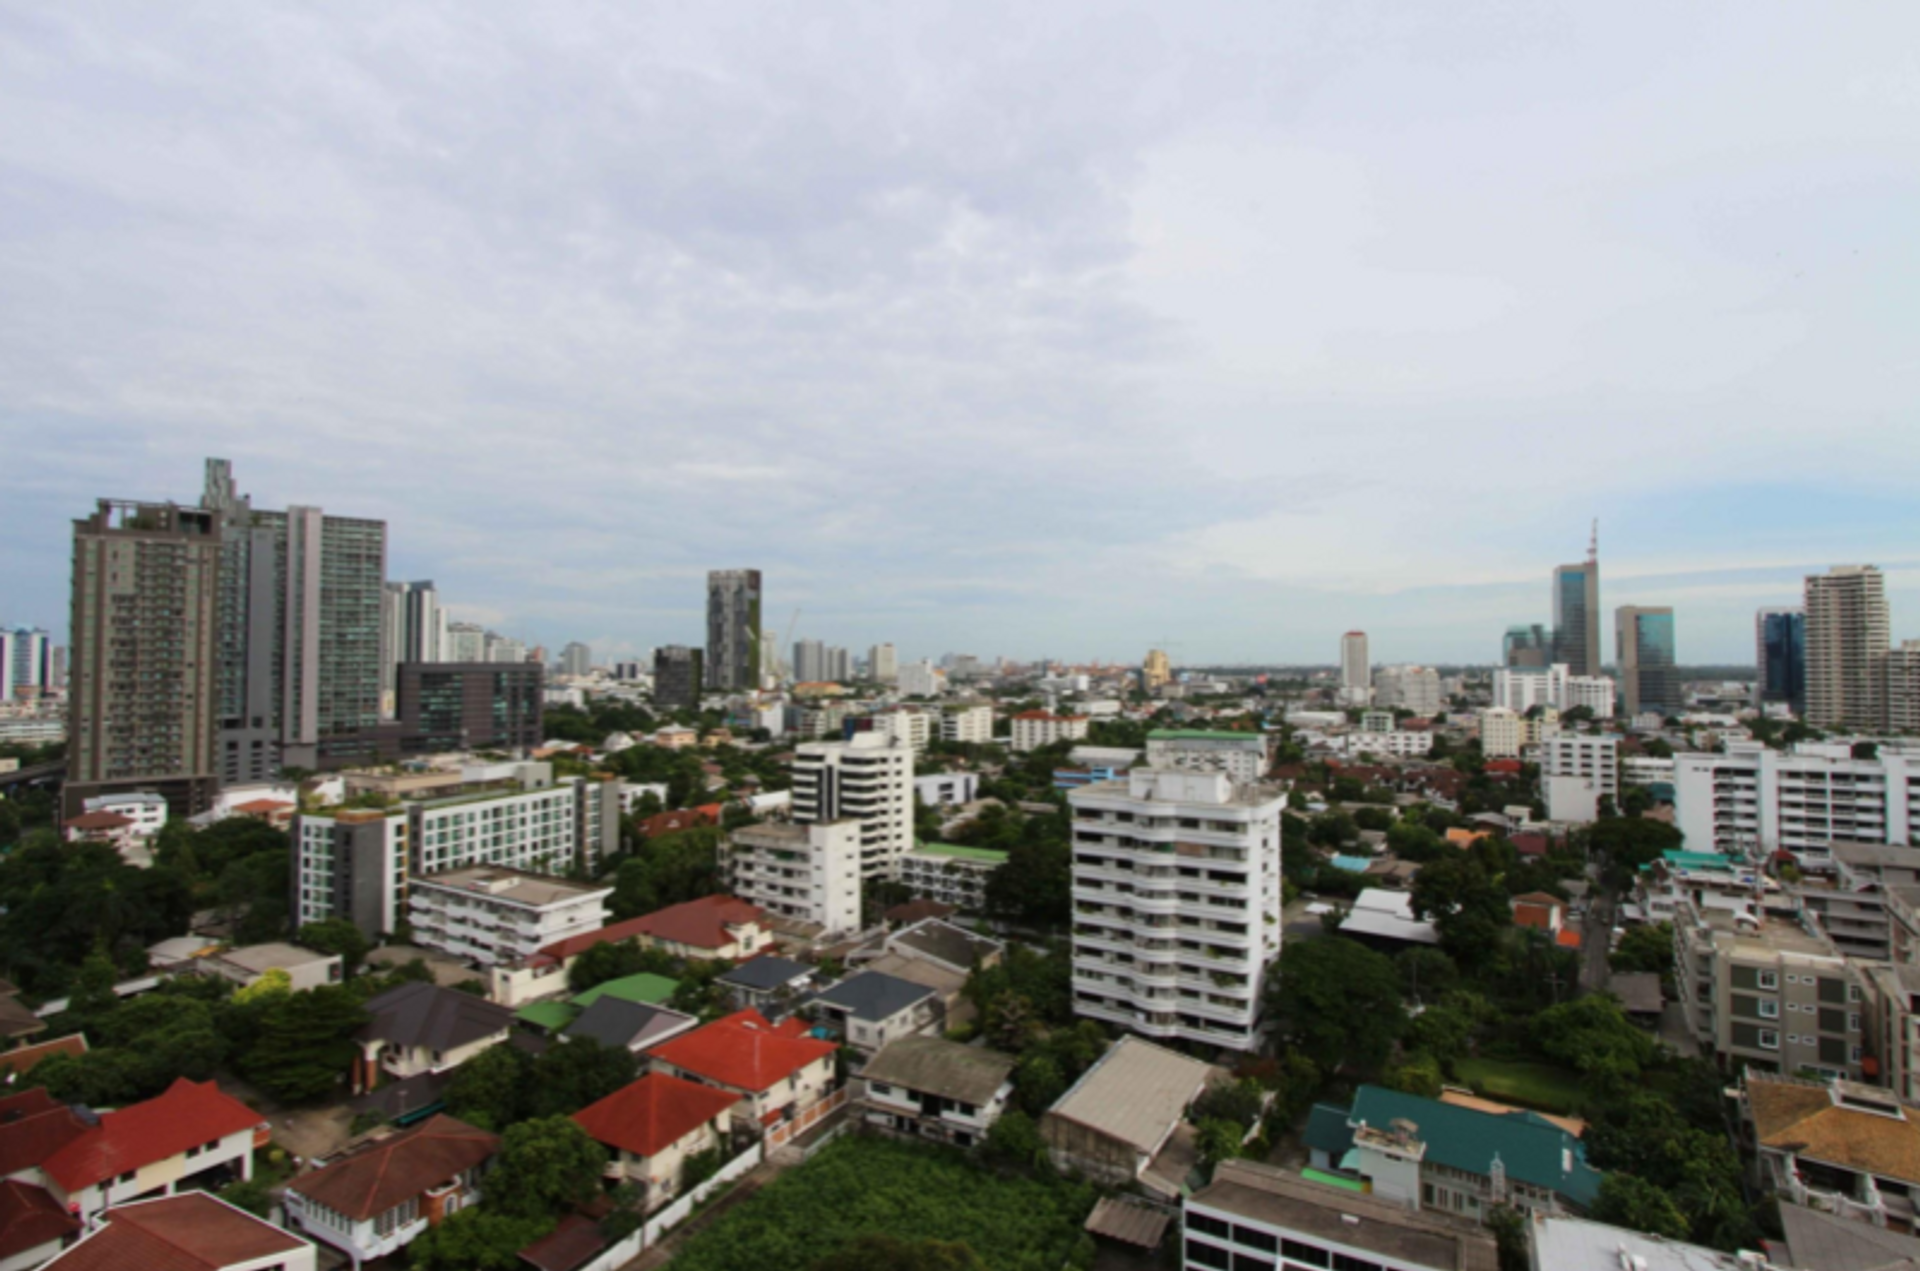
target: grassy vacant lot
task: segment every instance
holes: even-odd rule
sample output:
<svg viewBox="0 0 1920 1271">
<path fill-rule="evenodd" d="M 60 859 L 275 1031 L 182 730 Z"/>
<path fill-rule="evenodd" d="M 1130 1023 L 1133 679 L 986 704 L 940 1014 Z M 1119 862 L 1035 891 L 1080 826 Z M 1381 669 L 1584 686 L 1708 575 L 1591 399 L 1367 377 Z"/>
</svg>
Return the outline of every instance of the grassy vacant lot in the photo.
<svg viewBox="0 0 1920 1271">
<path fill-rule="evenodd" d="M 1570 1113 L 1582 1096 L 1576 1073 L 1550 1064 L 1499 1061 L 1471 1058 L 1457 1060 L 1453 1066 L 1455 1079 L 1493 1098 L 1552 1113 Z"/>
<path fill-rule="evenodd" d="M 883 1234 L 907 1240 L 965 1241 L 993 1271 L 1059 1271 L 1078 1239 L 1095 1195 L 1082 1185 L 1001 1177 L 977 1166 L 956 1150 L 873 1138 L 849 1137 L 836 1141 L 804 1165 L 787 1172 L 692 1239 L 673 1259 L 674 1271 L 740 1271 L 749 1267 L 797 1271 L 860 1235 Z"/>
</svg>

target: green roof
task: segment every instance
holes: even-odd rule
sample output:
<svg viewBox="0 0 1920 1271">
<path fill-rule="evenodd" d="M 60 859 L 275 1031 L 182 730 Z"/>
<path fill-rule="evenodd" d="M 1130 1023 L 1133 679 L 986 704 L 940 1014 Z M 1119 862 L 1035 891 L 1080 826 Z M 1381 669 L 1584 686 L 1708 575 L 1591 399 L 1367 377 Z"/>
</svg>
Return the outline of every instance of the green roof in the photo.
<svg viewBox="0 0 1920 1271">
<path fill-rule="evenodd" d="M 1484 1176 L 1489 1174 L 1496 1155 L 1503 1164 L 1508 1177 L 1560 1194 L 1584 1208 L 1594 1203 L 1602 1174 L 1587 1164 L 1584 1146 L 1578 1138 L 1536 1113 L 1524 1111 L 1496 1115 L 1366 1084 L 1358 1090 L 1347 1120 L 1382 1128 L 1401 1118 L 1417 1125 L 1417 1137 L 1427 1146 L 1424 1161 Z"/>
<path fill-rule="evenodd" d="M 1152 730 L 1147 734 L 1148 740 L 1206 740 L 1229 741 L 1264 740 L 1264 734 L 1256 732 L 1195 730 Z"/>
<path fill-rule="evenodd" d="M 572 998 L 575 1007 L 585 1009 L 603 996 L 610 996 L 620 1000 L 647 1005 L 662 1005 L 670 998 L 678 987 L 678 981 L 654 973 L 642 973 L 605 982 Z"/>
<path fill-rule="evenodd" d="M 529 1004 L 516 1012 L 516 1019 L 554 1033 L 561 1031 L 580 1013 L 580 1009 L 563 1000 L 548 1000 Z"/>
<path fill-rule="evenodd" d="M 1007 851 L 944 843 L 921 843 L 916 850 L 926 854 L 952 857 L 1001 864 L 1006 862 L 1009 855 Z"/>
<path fill-rule="evenodd" d="M 1664 851 L 1661 856 L 1668 864 L 1678 868 L 1691 869 L 1721 869 L 1732 871 L 1747 868 L 1743 863 L 1729 856 L 1717 853 L 1673 849 Z"/>
</svg>

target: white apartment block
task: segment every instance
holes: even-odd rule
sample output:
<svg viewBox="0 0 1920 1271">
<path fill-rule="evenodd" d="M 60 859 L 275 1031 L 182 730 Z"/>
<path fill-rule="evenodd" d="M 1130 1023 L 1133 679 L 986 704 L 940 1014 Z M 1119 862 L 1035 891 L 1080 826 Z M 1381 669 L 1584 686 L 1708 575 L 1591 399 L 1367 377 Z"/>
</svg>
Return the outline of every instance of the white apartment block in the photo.
<svg viewBox="0 0 1920 1271">
<path fill-rule="evenodd" d="M 1006 862 L 1007 852 L 940 843 L 924 844 L 901 859 L 900 882 L 909 889 L 914 897 L 951 905 L 964 912 L 977 913 L 984 910 L 987 882 L 993 871 Z"/>
<path fill-rule="evenodd" d="M 1387 709 L 1403 709 L 1411 711 L 1417 716 L 1428 717 L 1438 712 L 1442 703 L 1440 677 L 1435 669 L 1415 666 L 1382 667 L 1373 675 L 1373 703 Z"/>
<path fill-rule="evenodd" d="M 1121 780 L 1097 783 L 1069 792 L 1073 821 L 1073 981 L 1076 1014 L 1129 1028 L 1144 1035 L 1250 1050 L 1257 1046 L 1264 973 L 1281 948 L 1280 818 L 1287 796 L 1273 787 L 1235 783 L 1224 773 L 1137 768 Z"/>
<path fill-rule="evenodd" d="M 897 675 L 897 690 L 902 697 L 936 697 L 945 692 L 947 684 L 947 673 L 924 661 L 912 663 L 899 667 Z"/>
<path fill-rule="evenodd" d="M 521 961 L 556 941 L 600 929 L 609 920 L 606 902 L 614 890 L 520 871 L 479 867 L 413 879 L 408 902 L 415 943 L 470 962 L 484 970 Z"/>
<path fill-rule="evenodd" d="M 1267 743 L 1264 734 L 1197 730 L 1154 730 L 1148 734 L 1145 765 L 1154 768 L 1207 772 L 1223 772 L 1236 783 L 1251 783 L 1263 780 L 1270 766 Z"/>
<path fill-rule="evenodd" d="M 776 823 L 744 827 L 733 832 L 722 850 L 721 864 L 732 894 L 769 911 L 800 922 L 818 925 L 830 934 L 860 930 L 862 891 L 862 827 L 859 821 L 842 819 L 798 825 Z"/>
<path fill-rule="evenodd" d="M 1587 677 L 1570 675 L 1566 664 L 1555 664 L 1549 667 L 1529 668 L 1524 667 L 1496 670 L 1493 677 L 1492 704 L 1522 714 L 1536 706 L 1553 708 L 1562 711 L 1585 705 L 1597 719 L 1614 717 L 1617 687 L 1610 677 L 1601 676 Z"/>
<path fill-rule="evenodd" d="M 1548 820 L 1559 823 L 1588 823 L 1597 819 L 1599 802 L 1604 798 L 1619 799 L 1618 737 L 1562 734 L 1540 742 L 1541 783 L 1544 788 Z"/>
<path fill-rule="evenodd" d="M 1646 786 L 1658 783 L 1670 783 L 1674 781 L 1675 761 L 1670 758 L 1665 759 L 1639 755 L 1620 757 L 1620 778 L 1623 786 Z"/>
<path fill-rule="evenodd" d="M 1523 720 L 1520 714 L 1505 706 L 1496 706 L 1478 711 L 1480 741 L 1483 755 L 1487 758 L 1511 758 L 1520 756 L 1524 738 Z"/>
<path fill-rule="evenodd" d="M 1832 869 L 1830 845 L 1835 840 L 1917 846 L 1914 810 L 1920 808 L 1920 743 L 1888 741 L 1863 744 L 1858 758 L 1852 741 L 1802 742 L 1787 751 L 1775 751 L 1755 741 L 1729 741 L 1723 753 L 1686 753 L 1675 756 L 1676 821 L 1692 851 L 1789 851 L 1804 870 L 1825 873 Z"/>
<path fill-rule="evenodd" d="M 893 709 L 877 713 L 871 717 L 871 731 L 906 742 L 917 756 L 925 753 L 934 734 L 934 716 L 926 711 L 907 709 Z"/>
<path fill-rule="evenodd" d="M 155 793 L 132 792 L 97 796 L 85 799 L 83 805 L 85 813 L 108 812 L 128 818 L 133 824 L 130 831 L 133 836 L 144 839 L 156 834 L 166 823 L 168 816 L 168 805 L 163 797 Z"/>
<path fill-rule="evenodd" d="M 1886 655 L 1885 693 L 1887 724 L 1888 730 L 1904 733 L 1920 732 L 1920 640 L 1907 640 Z"/>
<path fill-rule="evenodd" d="M 991 706 L 977 705 L 949 709 L 942 714 L 940 721 L 942 741 L 954 743 L 987 743 L 993 740 L 994 713 Z"/>
<path fill-rule="evenodd" d="M 1371 733 L 1385 733 L 1397 730 L 1393 710 L 1367 710 L 1362 713 L 1359 731 Z"/>
<path fill-rule="evenodd" d="M 1588 677 L 1570 676 L 1564 680 L 1564 700 L 1557 704 L 1564 711 L 1585 706 L 1598 719 L 1614 718 L 1617 698 L 1617 686 L 1612 678 L 1604 676 Z"/>
<path fill-rule="evenodd" d="M 913 783 L 918 801 L 931 807 L 956 806 L 970 802 L 978 797 L 979 775 L 971 772 L 944 772 L 915 777 Z"/>
<path fill-rule="evenodd" d="M 1083 740 L 1087 737 L 1090 721 L 1085 715 L 1058 715 L 1045 711 L 1025 711 L 1011 718 L 1011 750 L 1016 753 L 1025 753 L 1062 740 Z"/>
<path fill-rule="evenodd" d="M 914 847 L 914 755 L 910 745 L 879 734 L 860 732 L 847 741 L 806 743 L 797 748 L 793 772 L 793 819 L 801 825 L 850 819 L 860 822 L 862 878 L 895 878 L 898 860 Z"/>
<path fill-rule="evenodd" d="M 1352 756 L 1364 754 L 1400 758 L 1415 757 L 1431 753 L 1434 735 L 1430 732 L 1397 730 L 1386 732 L 1365 732 L 1350 734 L 1342 739 L 1346 753 Z"/>
</svg>

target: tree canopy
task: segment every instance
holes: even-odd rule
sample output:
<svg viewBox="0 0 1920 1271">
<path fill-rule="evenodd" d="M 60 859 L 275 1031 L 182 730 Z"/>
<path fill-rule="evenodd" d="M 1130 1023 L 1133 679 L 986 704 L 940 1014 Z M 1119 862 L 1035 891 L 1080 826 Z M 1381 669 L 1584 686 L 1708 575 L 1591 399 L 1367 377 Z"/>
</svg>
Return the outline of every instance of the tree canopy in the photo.
<svg viewBox="0 0 1920 1271">
<path fill-rule="evenodd" d="M 1268 977 L 1268 1006 L 1282 1034 L 1325 1072 L 1345 1067 L 1364 1072 L 1377 1071 L 1406 1027 L 1398 974 L 1390 959 L 1352 940 L 1332 936 L 1286 944 L 1277 963 L 1277 974 Z"/>
</svg>

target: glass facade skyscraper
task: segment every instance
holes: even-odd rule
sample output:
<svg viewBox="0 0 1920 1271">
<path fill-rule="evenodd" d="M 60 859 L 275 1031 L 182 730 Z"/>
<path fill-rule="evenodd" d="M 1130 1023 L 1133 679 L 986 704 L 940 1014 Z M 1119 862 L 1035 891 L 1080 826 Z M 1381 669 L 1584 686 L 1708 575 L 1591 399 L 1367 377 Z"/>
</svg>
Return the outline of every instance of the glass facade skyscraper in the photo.
<svg viewBox="0 0 1920 1271">
<path fill-rule="evenodd" d="M 1786 702 L 1796 714 L 1804 714 L 1806 691 L 1806 621 L 1804 609 L 1795 607 L 1760 609 L 1756 618 L 1757 695 L 1761 702 Z"/>
<path fill-rule="evenodd" d="M 1666 715 L 1677 714 L 1683 705 L 1676 655 L 1674 616 L 1671 608 L 1624 606 L 1616 613 L 1616 652 L 1624 713 L 1630 718 L 1647 711 Z"/>
<path fill-rule="evenodd" d="M 1602 649 L 1600 632 L 1599 567 L 1596 559 L 1579 564 L 1561 566 L 1555 570 L 1553 581 L 1553 662 L 1568 665 L 1570 675 L 1593 677 L 1601 674 Z"/>
</svg>

